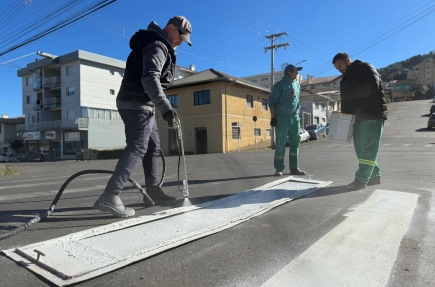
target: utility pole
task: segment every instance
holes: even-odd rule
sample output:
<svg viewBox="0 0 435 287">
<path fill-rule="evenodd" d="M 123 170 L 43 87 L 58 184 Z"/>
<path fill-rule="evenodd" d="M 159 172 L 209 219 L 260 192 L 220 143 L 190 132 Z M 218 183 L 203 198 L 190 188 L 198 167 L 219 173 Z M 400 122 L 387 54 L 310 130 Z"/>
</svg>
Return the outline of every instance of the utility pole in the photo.
<svg viewBox="0 0 435 287">
<path fill-rule="evenodd" d="M 289 35 L 285 32 L 282 32 L 278 34 L 274 34 L 267 36 L 266 37 L 266 38 L 271 40 L 271 46 L 267 47 L 264 47 L 265 51 L 266 54 L 267 50 L 271 50 L 271 90 L 274 84 L 274 51 L 278 49 L 278 48 L 285 47 L 285 48 L 290 45 L 290 44 L 286 42 L 282 44 L 275 45 L 274 43 L 274 39 L 278 37 L 280 37 L 284 35 Z M 276 147 L 275 146 L 275 144 L 274 127 L 271 127 L 271 140 L 272 148 Z"/>
</svg>

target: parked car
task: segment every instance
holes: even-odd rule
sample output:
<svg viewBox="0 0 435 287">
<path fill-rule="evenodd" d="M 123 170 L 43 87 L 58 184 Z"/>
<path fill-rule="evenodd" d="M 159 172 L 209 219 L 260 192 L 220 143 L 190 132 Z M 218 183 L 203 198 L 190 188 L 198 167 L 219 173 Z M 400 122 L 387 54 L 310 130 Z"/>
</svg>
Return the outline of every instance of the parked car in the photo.
<svg viewBox="0 0 435 287">
<path fill-rule="evenodd" d="M 427 129 L 429 130 L 435 127 L 435 113 L 432 113 L 429 118 L 428 120 L 428 124 Z"/>
<path fill-rule="evenodd" d="M 41 162 L 45 160 L 45 156 L 43 154 L 39 153 L 25 152 L 25 153 L 18 155 L 17 160 L 21 162 L 30 162 L 34 161 L 36 162 L 41 161 Z"/>
<path fill-rule="evenodd" d="M 309 125 L 304 128 L 309 132 L 310 135 L 310 139 L 319 139 L 320 137 L 321 136 L 326 137 L 326 129 L 324 125 L 322 124 L 316 124 L 312 125 Z"/>
<path fill-rule="evenodd" d="M 302 142 L 304 141 L 309 142 L 310 138 L 310 134 L 309 136 L 308 130 L 307 132 L 305 129 L 300 129 L 299 133 L 300 135 L 300 141 Z"/>
<path fill-rule="evenodd" d="M 9 154 L 9 155 L 5 153 L 1 153 L 3 154 L 0 154 L 0 162 L 11 162 L 16 158 L 13 155 Z"/>
<path fill-rule="evenodd" d="M 435 105 L 432 105 L 430 109 L 430 111 L 429 115 L 431 115 L 431 114 L 435 113 Z"/>
</svg>

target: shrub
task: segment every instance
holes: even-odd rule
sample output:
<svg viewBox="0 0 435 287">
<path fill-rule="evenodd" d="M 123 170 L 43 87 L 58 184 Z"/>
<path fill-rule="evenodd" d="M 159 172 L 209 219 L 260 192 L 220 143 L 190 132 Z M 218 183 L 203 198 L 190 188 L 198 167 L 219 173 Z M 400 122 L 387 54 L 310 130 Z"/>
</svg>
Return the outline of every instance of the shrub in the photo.
<svg viewBox="0 0 435 287">
<path fill-rule="evenodd" d="M 0 167 L 0 176 L 12 176 L 19 175 L 19 171 L 11 164 L 7 164 L 3 167 L 4 168 Z"/>
</svg>

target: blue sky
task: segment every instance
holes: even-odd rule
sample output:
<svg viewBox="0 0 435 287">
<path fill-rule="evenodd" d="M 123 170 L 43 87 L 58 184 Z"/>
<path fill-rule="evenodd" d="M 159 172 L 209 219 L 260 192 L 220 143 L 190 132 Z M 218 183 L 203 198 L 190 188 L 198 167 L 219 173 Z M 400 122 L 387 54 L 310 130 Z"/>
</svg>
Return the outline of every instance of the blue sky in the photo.
<svg viewBox="0 0 435 287">
<path fill-rule="evenodd" d="M 275 44 L 290 43 L 287 49 L 281 48 L 275 51 L 275 70 L 279 70 L 283 63 L 295 63 L 305 60 L 301 73 L 304 78 L 309 74 L 319 77 L 338 75 L 331 63 L 332 56 L 341 51 L 348 52 L 353 60 L 358 59 L 370 62 L 378 69 L 416 55 L 428 53 L 435 50 L 435 39 L 431 30 L 435 25 L 435 1 L 431 0 L 341 0 L 303 1 L 281 0 L 260 1 L 256 0 L 188 0 L 180 1 L 118 0 L 98 11 L 66 27 L 0 57 L 0 113 L 14 117 L 22 115 L 21 79 L 16 75 L 18 70 L 39 57 L 33 52 L 40 51 L 56 55 L 62 55 L 79 49 L 126 61 L 129 52 L 128 41 L 136 30 L 145 28 L 153 20 L 163 28 L 171 16 L 180 15 L 187 17 L 192 25 L 192 48 L 184 43 L 177 50 L 178 55 L 177 64 L 186 67 L 193 63 L 199 72 L 211 68 L 239 77 L 271 72 L 271 52 L 263 49 L 271 44 L 265 36 L 285 32 L 289 35 L 276 39 Z M 58 0 L 27 0 L 28 5 L 24 6 L 25 0 L 1 0 L 0 5 L 0 53 L 57 23 L 72 13 L 90 4 L 91 0 L 75 2 L 79 5 L 65 14 L 54 14 L 53 19 L 38 28 L 32 28 L 34 24 L 56 8 L 72 1 Z"/>
</svg>

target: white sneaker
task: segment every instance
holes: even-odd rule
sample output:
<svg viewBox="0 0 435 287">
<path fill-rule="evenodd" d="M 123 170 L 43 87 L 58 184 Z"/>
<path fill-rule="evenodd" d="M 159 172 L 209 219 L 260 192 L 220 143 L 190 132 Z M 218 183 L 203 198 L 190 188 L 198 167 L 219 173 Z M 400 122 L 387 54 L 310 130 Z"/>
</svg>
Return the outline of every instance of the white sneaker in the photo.
<svg viewBox="0 0 435 287">
<path fill-rule="evenodd" d="M 284 174 L 281 172 L 276 171 L 275 176 L 281 176 Z"/>
</svg>

